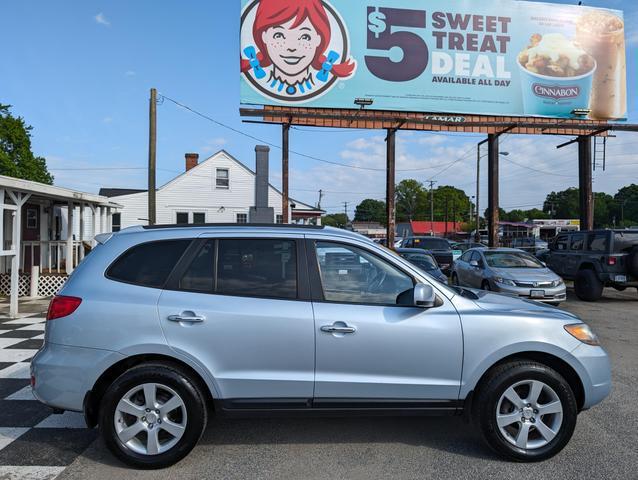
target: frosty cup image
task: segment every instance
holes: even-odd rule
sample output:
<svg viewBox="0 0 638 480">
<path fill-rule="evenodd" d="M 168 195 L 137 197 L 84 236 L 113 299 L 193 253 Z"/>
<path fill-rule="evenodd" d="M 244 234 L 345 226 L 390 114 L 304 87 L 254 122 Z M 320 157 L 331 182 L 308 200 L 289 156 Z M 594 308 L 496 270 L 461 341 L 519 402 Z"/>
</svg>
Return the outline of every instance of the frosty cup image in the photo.
<svg viewBox="0 0 638 480">
<path fill-rule="evenodd" d="M 592 88 L 593 75 L 597 68 L 594 58 L 560 33 L 550 33 L 542 36 L 538 34 L 532 36 L 529 46 L 518 55 L 518 62 L 521 73 L 524 111 L 526 115 L 553 116 L 569 117 L 574 109 L 584 109 L 589 107 Z"/>
<path fill-rule="evenodd" d="M 593 79 L 592 93 L 590 105 L 592 118 L 603 119 L 622 118 L 626 113 L 626 69 L 624 23 L 622 19 L 609 12 L 593 11 L 580 17 L 576 23 L 576 40 L 579 46 L 594 58 L 597 64 L 597 69 Z"/>
</svg>

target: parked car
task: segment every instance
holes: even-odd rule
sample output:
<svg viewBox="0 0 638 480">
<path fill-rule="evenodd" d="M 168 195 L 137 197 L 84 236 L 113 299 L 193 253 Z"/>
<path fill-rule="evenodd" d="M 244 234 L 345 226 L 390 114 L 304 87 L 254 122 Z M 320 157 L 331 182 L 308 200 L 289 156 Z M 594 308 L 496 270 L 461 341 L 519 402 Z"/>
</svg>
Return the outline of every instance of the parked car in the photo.
<svg viewBox="0 0 638 480">
<path fill-rule="evenodd" d="M 97 237 L 98 245 L 75 270 L 48 308 L 44 345 L 31 361 L 31 381 L 35 398 L 60 411 L 83 411 L 90 428 L 98 424 L 106 446 L 121 460 L 136 467 L 160 469 L 184 458 L 200 438 L 211 415 L 292 412 L 358 414 L 464 414 L 478 426 L 489 446 L 505 457 L 521 461 L 538 461 L 558 453 L 572 437 L 578 413 L 604 400 L 611 388 L 609 358 L 593 333 L 576 315 L 507 296 L 444 286 L 406 260 L 356 233 L 321 227 L 206 225 L 202 226 L 135 227 Z"/>
<path fill-rule="evenodd" d="M 589 301 L 598 301 L 602 296 L 604 287 L 612 287 L 621 291 L 629 287 L 638 287 L 638 230 L 594 230 L 559 234 L 550 245 L 550 252 L 547 258 L 548 265 L 565 279 L 573 280 L 576 295 L 582 300 Z"/>
<path fill-rule="evenodd" d="M 464 252 L 472 248 L 488 248 L 488 245 L 482 243 L 472 242 L 455 242 L 457 243 L 452 243 L 452 248 Z"/>
<path fill-rule="evenodd" d="M 562 279 L 533 256 L 520 250 L 505 248 L 492 248 L 488 249 L 470 249 L 454 264 L 451 277 L 453 284 L 505 293 L 557 305 L 566 299 L 566 288 Z"/>
<path fill-rule="evenodd" d="M 535 256 L 537 256 L 543 252 L 548 251 L 548 243 L 544 240 L 538 238 L 532 237 L 524 237 L 520 238 L 513 238 L 511 243 L 511 247 L 519 249 L 527 252 Z"/>
<path fill-rule="evenodd" d="M 395 251 L 401 256 L 442 283 L 447 284 L 448 280 L 447 276 L 442 272 L 432 253 L 419 249 L 397 248 Z"/>
<path fill-rule="evenodd" d="M 450 243 L 447 239 L 430 236 L 418 236 L 414 237 L 406 237 L 401 243 L 400 248 L 415 248 L 429 251 L 433 254 L 442 271 L 447 274 L 450 270 L 452 264 L 454 260 L 454 253 Z"/>
</svg>

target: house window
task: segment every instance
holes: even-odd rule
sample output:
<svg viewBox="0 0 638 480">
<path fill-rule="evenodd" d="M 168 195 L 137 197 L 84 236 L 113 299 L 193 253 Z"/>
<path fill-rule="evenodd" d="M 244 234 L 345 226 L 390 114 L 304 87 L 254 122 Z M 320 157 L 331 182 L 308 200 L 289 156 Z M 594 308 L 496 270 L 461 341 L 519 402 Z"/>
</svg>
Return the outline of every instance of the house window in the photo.
<svg viewBox="0 0 638 480">
<path fill-rule="evenodd" d="M 216 189 L 229 189 L 229 170 L 222 168 L 216 168 Z"/>
<path fill-rule="evenodd" d="M 281 224 L 285 223 L 283 221 L 283 215 L 276 215 L 276 222 L 277 224 Z"/>
<path fill-rule="evenodd" d="M 193 215 L 193 224 L 205 224 L 206 222 L 206 214 L 203 212 L 194 212 Z"/>
<path fill-rule="evenodd" d="M 121 230 L 121 213 L 113 213 L 112 218 L 112 232 L 117 232 Z"/>
<path fill-rule="evenodd" d="M 248 223 L 248 215 L 244 213 L 238 213 L 236 216 L 237 223 L 240 224 L 244 224 Z"/>
<path fill-rule="evenodd" d="M 37 229 L 38 227 L 38 213 L 36 209 L 31 208 L 27 208 L 26 211 L 26 228 L 29 229 Z"/>
<path fill-rule="evenodd" d="M 189 219 L 188 212 L 176 212 L 176 224 L 180 224 L 184 225 L 189 223 Z"/>
</svg>

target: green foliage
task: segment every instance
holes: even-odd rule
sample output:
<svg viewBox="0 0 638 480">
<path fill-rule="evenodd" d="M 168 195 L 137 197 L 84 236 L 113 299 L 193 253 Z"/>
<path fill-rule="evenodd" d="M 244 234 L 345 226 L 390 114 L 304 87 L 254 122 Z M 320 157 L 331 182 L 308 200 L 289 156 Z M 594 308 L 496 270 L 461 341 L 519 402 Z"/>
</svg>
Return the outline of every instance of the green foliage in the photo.
<svg viewBox="0 0 638 480">
<path fill-rule="evenodd" d="M 614 197 L 616 208 L 615 216 L 616 216 L 617 225 L 623 227 L 638 226 L 638 185 L 634 184 L 631 184 L 620 189 Z"/>
<path fill-rule="evenodd" d="M 574 187 L 558 192 L 551 192 L 546 198 L 543 208 L 544 212 L 550 215 L 550 218 L 569 219 L 579 218 L 580 211 L 579 202 L 579 189 Z"/>
<path fill-rule="evenodd" d="M 322 225 L 326 226 L 330 226 L 339 228 L 343 228 L 347 225 L 348 221 L 347 216 L 343 213 L 338 213 L 336 214 L 332 214 L 326 215 L 322 217 Z"/>
<path fill-rule="evenodd" d="M 377 222 L 382 224 L 386 224 L 386 204 L 382 201 L 371 199 L 365 199 L 356 207 L 354 220 L 364 222 Z"/>
<path fill-rule="evenodd" d="M 396 197 L 397 221 L 405 221 L 416 220 L 417 214 L 421 214 L 425 211 L 426 192 L 422 184 L 416 180 L 412 179 L 407 179 L 401 181 L 396 187 L 395 191 Z"/>
<path fill-rule="evenodd" d="M 36 157 L 31 150 L 31 133 L 32 127 L 26 124 L 23 118 L 13 116 L 9 111 L 10 106 L 0 104 L 0 174 L 13 177 L 49 184 L 53 184 L 53 176 L 48 172 L 45 159 L 41 157 Z"/>
</svg>

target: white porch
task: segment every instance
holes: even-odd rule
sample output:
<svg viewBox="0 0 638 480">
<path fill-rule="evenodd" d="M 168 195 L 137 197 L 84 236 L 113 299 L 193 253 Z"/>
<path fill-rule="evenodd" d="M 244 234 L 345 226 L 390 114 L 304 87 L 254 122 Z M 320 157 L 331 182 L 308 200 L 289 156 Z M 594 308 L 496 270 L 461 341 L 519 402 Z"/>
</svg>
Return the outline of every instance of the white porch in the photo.
<svg viewBox="0 0 638 480">
<path fill-rule="evenodd" d="M 29 296 L 39 296 L 39 282 L 47 280 L 53 287 L 44 290 L 48 293 L 57 291 L 67 277 L 95 245 L 94 235 L 112 231 L 112 214 L 119 206 L 106 197 L 4 176 L 0 176 L 0 216 L 2 223 L 0 230 L 0 288 L 10 278 L 9 294 L 10 298 L 10 316 L 18 315 L 18 296 L 25 293 L 25 281 L 30 284 Z M 64 278 L 50 278 L 55 276 Z"/>
</svg>

